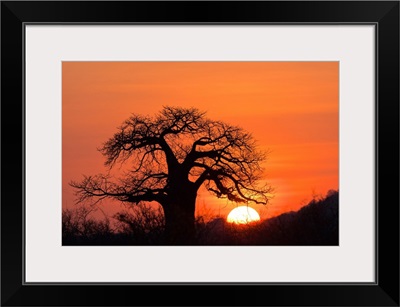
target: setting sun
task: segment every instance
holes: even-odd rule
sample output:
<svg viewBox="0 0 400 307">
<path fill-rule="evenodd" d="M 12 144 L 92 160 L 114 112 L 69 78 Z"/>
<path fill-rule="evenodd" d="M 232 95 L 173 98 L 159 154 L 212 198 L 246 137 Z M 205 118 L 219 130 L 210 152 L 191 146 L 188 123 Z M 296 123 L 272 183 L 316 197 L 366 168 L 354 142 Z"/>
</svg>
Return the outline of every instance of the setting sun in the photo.
<svg viewBox="0 0 400 307">
<path fill-rule="evenodd" d="M 260 217 L 256 210 L 250 207 L 246 206 L 239 206 L 231 211 L 228 215 L 226 220 L 230 223 L 241 224 L 246 224 L 252 222 L 259 221 Z"/>
</svg>

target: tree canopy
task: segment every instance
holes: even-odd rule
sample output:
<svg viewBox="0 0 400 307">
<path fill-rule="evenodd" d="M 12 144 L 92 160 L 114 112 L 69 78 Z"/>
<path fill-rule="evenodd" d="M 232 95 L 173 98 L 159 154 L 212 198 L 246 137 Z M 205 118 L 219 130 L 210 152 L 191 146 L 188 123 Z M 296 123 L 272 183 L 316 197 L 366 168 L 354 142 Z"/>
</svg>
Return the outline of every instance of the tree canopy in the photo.
<svg viewBox="0 0 400 307">
<path fill-rule="evenodd" d="M 174 107 L 165 107 L 155 118 L 139 115 L 133 115 L 118 128 L 118 132 L 99 149 L 106 158 L 105 165 L 111 168 L 118 162 L 122 164 L 129 160 L 132 166 L 117 183 L 110 181 L 110 176 L 106 175 L 86 176 L 82 182 L 71 184 L 79 189 L 80 200 L 95 196 L 100 197 L 112 197 L 121 201 L 136 203 L 143 201 L 160 201 L 167 195 L 169 179 L 181 170 L 188 174 L 190 180 L 198 189 L 204 182 L 208 191 L 221 198 L 227 198 L 232 201 L 241 202 L 267 203 L 271 192 L 271 186 L 258 186 L 262 173 L 261 163 L 265 160 L 266 154 L 258 149 L 256 143 L 251 134 L 236 126 L 205 118 L 205 113 L 194 108 L 186 109 Z"/>
</svg>

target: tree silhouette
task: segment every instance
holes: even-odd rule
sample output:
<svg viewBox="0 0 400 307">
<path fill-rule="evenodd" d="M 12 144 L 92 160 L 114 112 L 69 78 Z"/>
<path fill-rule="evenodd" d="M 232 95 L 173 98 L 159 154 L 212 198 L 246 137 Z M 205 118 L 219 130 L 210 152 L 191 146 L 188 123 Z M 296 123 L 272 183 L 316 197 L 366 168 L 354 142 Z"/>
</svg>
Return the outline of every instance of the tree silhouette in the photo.
<svg viewBox="0 0 400 307">
<path fill-rule="evenodd" d="M 70 184 L 77 189 L 78 203 L 95 197 L 97 201 L 107 198 L 135 204 L 154 201 L 159 203 L 164 210 L 166 235 L 169 244 L 193 244 L 195 233 L 195 206 L 198 189 L 203 186 L 218 198 L 226 198 L 234 202 L 247 203 L 267 204 L 272 188 L 266 184 L 261 185 L 262 173 L 261 163 L 266 159 L 266 153 L 258 150 L 257 145 L 251 134 L 239 127 L 206 118 L 205 113 L 195 108 L 165 107 L 154 117 L 150 117 L 134 114 L 119 127 L 117 133 L 98 149 L 106 158 L 105 164 L 110 170 L 117 164 L 131 164 L 127 171 L 119 172 L 118 178 L 113 178 L 109 173 L 105 175 L 85 176 L 81 182 L 71 182 Z"/>
</svg>

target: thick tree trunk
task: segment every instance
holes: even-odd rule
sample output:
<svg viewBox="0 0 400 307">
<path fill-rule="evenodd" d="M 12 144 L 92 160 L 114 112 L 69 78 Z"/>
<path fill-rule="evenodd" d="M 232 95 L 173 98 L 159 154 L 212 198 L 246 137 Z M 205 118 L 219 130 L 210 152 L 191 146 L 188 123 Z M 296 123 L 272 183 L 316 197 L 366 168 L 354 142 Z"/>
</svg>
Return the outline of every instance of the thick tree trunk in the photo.
<svg viewBox="0 0 400 307">
<path fill-rule="evenodd" d="M 163 205 L 165 216 L 165 228 L 167 240 L 167 244 L 176 245 L 195 245 L 195 213 L 196 191 L 189 188 L 182 187 L 171 192 L 167 203 Z"/>
</svg>

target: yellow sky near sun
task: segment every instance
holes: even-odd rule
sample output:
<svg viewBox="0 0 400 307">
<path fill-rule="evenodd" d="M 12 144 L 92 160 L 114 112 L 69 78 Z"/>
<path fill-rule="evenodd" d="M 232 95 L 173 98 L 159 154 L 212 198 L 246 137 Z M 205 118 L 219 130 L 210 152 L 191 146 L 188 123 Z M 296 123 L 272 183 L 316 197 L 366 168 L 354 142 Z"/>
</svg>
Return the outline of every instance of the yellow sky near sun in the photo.
<svg viewBox="0 0 400 307">
<path fill-rule="evenodd" d="M 339 62 L 62 62 L 62 110 L 63 208 L 73 208 L 75 200 L 73 190 L 68 184 L 72 180 L 79 181 L 83 176 L 105 172 L 103 156 L 96 150 L 116 132 L 116 128 L 133 113 L 152 115 L 160 111 L 163 105 L 195 107 L 207 112 L 209 118 L 223 121 L 240 126 L 252 133 L 261 148 L 268 149 L 270 153 L 265 164 L 267 181 L 276 189 L 269 206 L 253 205 L 263 219 L 291 210 L 297 210 L 316 194 L 324 194 L 330 189 L 338 189 L 339 173 Z M 198 196 L 198 214 L 220 214 L 224 217 L 237 205 L 218 199 L 201 190 Z M 115 204 L 103 203 L 102 208 L 111 214 L 121 209 Z"/>
</svg>

